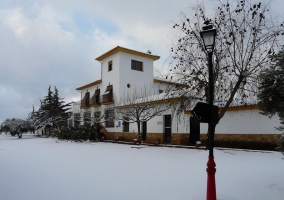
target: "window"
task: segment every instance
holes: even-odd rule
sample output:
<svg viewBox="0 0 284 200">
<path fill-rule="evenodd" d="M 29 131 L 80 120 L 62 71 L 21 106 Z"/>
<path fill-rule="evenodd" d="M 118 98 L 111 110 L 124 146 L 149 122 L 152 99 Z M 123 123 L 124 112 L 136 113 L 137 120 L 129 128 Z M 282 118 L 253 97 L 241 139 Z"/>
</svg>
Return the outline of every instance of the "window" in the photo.
<svg viewBox="0 0 284 200">
<path fill-rule="evenodd" d="M 124 120 L 122 124 L 123 126 L 123 132 L 129 132 L 129 121 L 128 123 L 129 118 L 125 118 L 125 122 Z"/>
<path fill-rule="evenodd" d="M 91 124 L 91 112 L 88 111 L 83 113 L 85 114 L 83 115 L 84 119 L 84 125 Z"/>
<path fill-rule="evenodd" d="M 101 114 L 99 110 L 98 112 L 94 112 L 94 119 L 96 122 L 100 121 L 100 118 Z"/>
<path fill-rule="evenodd" d="M 106 120 L 105 125 L 107 127 L 114 127 L 114 110 L 112 109 L 110 110 L 106 110 L 105 112 L 105 116 Z"/>
<path fill-rule="evenodd" d="M 143 63 L 139 61 L 131 60 L 131 68 L 132 70 L 143 71 Z"/>
<path fill-rule="evenodd" d="M 112 61 L 109 61 L 108 64 L 108 71 L 112 71 Z"/>
<path fill-rule="evenodd" d="M 74 113 L 74 126 L 79 126 L 80 124 L 80 113 Z"/>
</svg>

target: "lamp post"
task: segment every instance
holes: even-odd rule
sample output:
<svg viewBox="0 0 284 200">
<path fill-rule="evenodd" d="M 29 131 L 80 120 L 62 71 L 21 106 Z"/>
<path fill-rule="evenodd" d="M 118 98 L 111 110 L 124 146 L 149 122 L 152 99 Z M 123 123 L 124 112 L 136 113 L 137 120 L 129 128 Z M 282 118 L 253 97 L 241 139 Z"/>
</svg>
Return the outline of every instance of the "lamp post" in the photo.
<svg viewBox="0 0 284 200">
<path fill-rule="evenodd" d="M 208 125 L 209 129 L 209 156 L 207 164 L 207 170 L 206 170 L 208 175 L 207 178 L 207 200 L 216 200 L 216 195 L 215 174 L 216 170 L 215 166 L 216 166 L 214 159 L 213 151 L 214 145 L 214 138 L 215 126 L 213 118 L 213 108 L 214 92 L 213 71 L 213 52 L 215 44 L 216 30 L 213 26 L 213 24 L 209 22 L 211 21 L 206 21 L 204 26 L 202 28 L 202 32 L 201 30 L 200 34 L 203 40 L 204 46 L 207 52 L 208 57 L 208 61 L 209 83 L 209 121 Z"/>
</svg>

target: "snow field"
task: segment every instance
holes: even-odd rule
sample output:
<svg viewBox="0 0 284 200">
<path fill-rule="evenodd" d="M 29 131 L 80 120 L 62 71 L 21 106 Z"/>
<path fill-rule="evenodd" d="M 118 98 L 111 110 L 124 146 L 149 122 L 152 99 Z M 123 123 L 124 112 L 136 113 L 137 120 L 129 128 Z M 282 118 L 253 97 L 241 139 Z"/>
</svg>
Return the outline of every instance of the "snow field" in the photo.
<svg viewBox="0 0 284 200">
<path fill-rule="evenodd" d="M 129 145 L 106 143 L 80 143 L 60 141 L 52 138 L 39 138 L 32 135 L 24 134 L 22 139 L 18 139 L 9 135 L 1 134 L 0 139 L 0 178 L 1 182 L 0 193 L 0 200 L 68 200 L 90 199 L 103 200 L 160 200 L 205 200 L 207 180 L 206 167 L 208 156 L 208 151 L 199 150 L 144 146 L 140 149 L 133 148 Z M 215 150 L 217 199 L 222 200 L 284 200 L 284 188 L 283 177 L 284 161 L 281 153 L 275 152 L 250 152 L 239 150 Z"/>
</svg>

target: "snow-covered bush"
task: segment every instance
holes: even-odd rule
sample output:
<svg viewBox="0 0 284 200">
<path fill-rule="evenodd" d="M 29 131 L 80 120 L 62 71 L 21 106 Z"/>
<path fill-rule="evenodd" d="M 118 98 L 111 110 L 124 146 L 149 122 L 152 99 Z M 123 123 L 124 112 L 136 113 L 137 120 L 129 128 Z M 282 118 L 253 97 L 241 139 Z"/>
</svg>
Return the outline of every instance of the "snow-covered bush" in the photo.
<svg viewBox="0 0 284 200">
<path fill-rule="evenodd" d="M 22 138 L 22 134 L 27 132 L 30 131 L 30 127 L 28 122 L 25 120 L 14 118 L 12 119 L 7 119 L 2 123 L 1 124 L 1 132 L 8 132 L 13 136 L 18 135 L 19 138 Z"/>
<path fill-rule="evenodd" d="M 98 139 L 97 130 L 98 129 L 93 126 L 87 125 L 83 126 L 81 126 L 71 127 L 63 126 L 52 131 L 52 135 L 56 136 L 59 138 L 57 139 L 67 140 L 82 141 L 91 140 L 95 141 Z"/>
<path fill-rule="evenodd" d="M 278 147 L 277 145 L 276 150 L 282 152 L 283 156 L 284 154 L 284 132 L 278 142 Z"/>
</svg>

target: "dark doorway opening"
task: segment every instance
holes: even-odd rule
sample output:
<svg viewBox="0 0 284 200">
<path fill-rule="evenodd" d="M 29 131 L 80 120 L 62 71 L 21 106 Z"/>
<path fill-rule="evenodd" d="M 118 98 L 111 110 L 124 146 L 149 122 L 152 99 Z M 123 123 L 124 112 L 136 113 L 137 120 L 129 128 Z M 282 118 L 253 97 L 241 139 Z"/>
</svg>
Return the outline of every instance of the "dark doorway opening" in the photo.
<svg viewBox="0 0 284 200">
<path fill-rule="evenodd" d="M 147 135 L 147 120 L 146 122 L 142 122 L 142 140 L 145 141 L 146 141 Z"/>
<path fill-rule="evenodd" d="M 199 121 L 194 118 L 195 117 L 190 117 L 190 144 L 196 144 L 196 141 L 200 141 L 200 125 Z"/>
<path fill-rule="evenodd" d="M 164 118 L 164 128 L 165 138 L 165 142 L 171 142 L 171 133 L 172 135 L 171 126 L 171 115 L 165 115 Z"/>
</svg>

